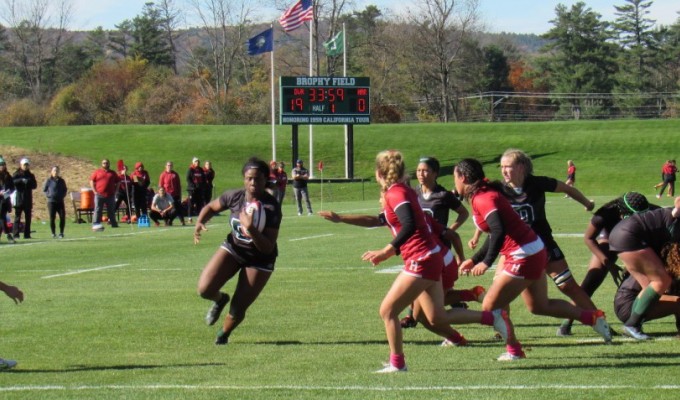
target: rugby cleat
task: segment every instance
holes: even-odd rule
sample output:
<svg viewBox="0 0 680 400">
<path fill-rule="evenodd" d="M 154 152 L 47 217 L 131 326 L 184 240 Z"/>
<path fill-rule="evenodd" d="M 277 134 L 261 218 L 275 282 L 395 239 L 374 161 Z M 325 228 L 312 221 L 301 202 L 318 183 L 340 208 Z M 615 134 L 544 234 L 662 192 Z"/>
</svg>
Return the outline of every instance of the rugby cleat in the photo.
<svg viewBox="0 0 680 400">
<path fill-rule="evenodd" d="M 387 373 L 391 373 L 404 372 L 408 371 L 408 370 L 405 364 L 404 367 L 400 368 L 394 366 L 388 363 L 388 364 L 383 367 L 382 369 L 375 371 L 375 373 L 381 373 L 379 374 Z"/>
<path fill-rule="evenodd" d="M 219 301 L 214 302 L 212 306 L 209 310 L 205 317 L 205 321 L 208 326 L 212 326 L 219 319 L 220 315 L 224 308 L 230 300 L 229 294 L 223 293 Z"/>
<path fill-rule="evenodd" d="M 561 337 L 571 336 L 572 334 L 572 325 L 570 324 L 568 325 L 561 325 L 558 329 L 556 335 L 556 336 Z"/>
<path fill-rule="evenodd" d="M 500 355 L 497 359 L 497 361 L 514 361 L 526 358 L 525 352 L 521 351 L 519 355 L 514 355 L 508 352 L 506 352 Z"/>
<path fill-rule="evenodd" d="M 604 312 L 600 310 L 597 310 L 594 315 L 595 320 L 593 325 L 593 329 L 604 338 L 605 344 L 610 344 L 612 341 L 611 330 L 605 318 Z"/>
<path fill-rule="evenodd" d="M 412 316 L 408 315 L 406 316 L 400 320 L 400 324 L 403 329 L 411 328 L 415 328 L 416 327 L 418 323 Z"/>
<path fill-rule="evenodd" d="M 624 325 L 622 331 L 623 335 L 634 339 L 640 341 L 650 340 L 652 338 L 651 337 L 643 333 L 641 328 L 636 327 L 634 326 L 630 326 Z"/>
<path fill-rule="evenodd" d="M 17 362 L 13 360 L 4 359 L 0 358 L 0 370 L 6 370 L 14 368 L 17 364 Z"/>
<path fill-rule="evenodd" d="M 446 339 L 441 343 L 441 347 L 464 347 L 468 345 L 468 341 L 461 335 L 461 339 L 457 342 L 452 341 L 448 339 Z"/>
</svg>

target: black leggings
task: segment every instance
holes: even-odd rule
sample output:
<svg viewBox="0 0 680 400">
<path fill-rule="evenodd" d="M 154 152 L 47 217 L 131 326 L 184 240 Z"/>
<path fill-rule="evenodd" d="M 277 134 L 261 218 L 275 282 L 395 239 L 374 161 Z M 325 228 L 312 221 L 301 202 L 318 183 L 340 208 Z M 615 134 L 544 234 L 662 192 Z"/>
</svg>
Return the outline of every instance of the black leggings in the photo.
<svg viewBox="0 0 680 400">
<path fill-rule="evenodd" d="M 56 230 L 55 222 L 56 216 L 58 213 L 60 221 L 59 226 L 60 230 L 60 234 L 64 234 L 65 222 L 65 208 L 63 200 L 62 202 L 48 202 L 47 204 L 50 221 L 50 228 L 53 235 L 55 235 L 55 228 Z"/>
</svg>

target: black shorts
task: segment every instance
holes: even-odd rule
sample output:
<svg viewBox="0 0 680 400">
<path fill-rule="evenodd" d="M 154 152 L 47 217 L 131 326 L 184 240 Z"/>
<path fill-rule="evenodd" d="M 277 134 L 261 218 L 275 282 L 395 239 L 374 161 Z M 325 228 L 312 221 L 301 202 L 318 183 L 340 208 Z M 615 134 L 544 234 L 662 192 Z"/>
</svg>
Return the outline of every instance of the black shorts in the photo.
<svg viewBox="0 0 680 400">
<path fill-rule="evenodd" d="M 548 237 L 541 237 L 541 239 L 544 243 L 548 256 L 548 262 L 561 260 L 565 259 L 564 253 L 561 250 L 556 242 L 552 236 Z"/>
<path fill-rule="evenodd" d="M 275 261 L 269 261 L 255 260 L 245 257 L 239 253 L 239 251 L 226 240 L 225 240 L 220 247 L 226 251 L 234 257 L 241 268 L 248 267 L 257 269 L 262 271 L 269 272 L 274 272 Z"/>
<path fill-rule="evenodd" d="M 622 322 L 626 322 L 629 318 L 631 314 L 632 310 L 633 304 L 639 292 L 629 290 L 621 289 L 616 292 L 614 303 L 614 310 L 618 319 Z"/>
</svg>

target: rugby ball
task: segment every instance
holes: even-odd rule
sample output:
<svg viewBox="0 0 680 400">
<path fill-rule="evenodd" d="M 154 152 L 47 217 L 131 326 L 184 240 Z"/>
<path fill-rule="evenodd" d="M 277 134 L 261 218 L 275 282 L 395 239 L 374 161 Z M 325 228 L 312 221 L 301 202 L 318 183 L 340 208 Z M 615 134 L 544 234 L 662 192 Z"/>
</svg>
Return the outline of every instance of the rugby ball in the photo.
<svg viewBox="0 0 680 400">
<path fill-rule="evenodd" d="M 92 226 L 92 230 L 96 232 L 99 232 L 104 231 L 105 228 L 104 227 L 102 224 L 95 224 L 93 225 Z"/>
<path fill-rule="evenodd" d="M 266 220 L 266 214 L 263 206 L 261 202 L 256 200 L 246 204 L 245 211 L 247 215 L 253 215 L 253 224 L 257 229 L 258 231 L 262 232 L 265 226 Z"/>
</svg>

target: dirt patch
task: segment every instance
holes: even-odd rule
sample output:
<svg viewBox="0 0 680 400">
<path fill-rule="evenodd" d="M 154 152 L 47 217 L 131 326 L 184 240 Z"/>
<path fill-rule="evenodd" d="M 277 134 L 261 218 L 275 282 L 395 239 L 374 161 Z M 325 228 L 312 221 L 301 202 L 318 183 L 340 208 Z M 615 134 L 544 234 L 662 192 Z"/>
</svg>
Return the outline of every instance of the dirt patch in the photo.
<svg viewBox="0 0 680 400">
<path fill-rule="evenodd" d="M 42 191 L 43 184 L 48 177 L 53 166 L 60 166 L 61 174 L 67 185 L 69 191 L 79 191 L 83 187 L 89 187 L 89 178 L 92 173 L 98 166 L 89 161 L 73 157 L 68 157 L 47 153 L 38 153 L 15 147 L 9 146 L 0 146 L 0 153 L 7 164 L 8 172 L 13 175 L 19 167 L 20 160 L 25 157 L 30 160 L 30 170 L 36 177 L 38 187 L 33 193 L 34 204 L 33 207 L 33 221 L 48 220 L 48 216 L 46 204 L 46 199 Z M 71 202 L 68 195 L 65 200 L 67 220 L 73 219 Z"/>
</svg>

